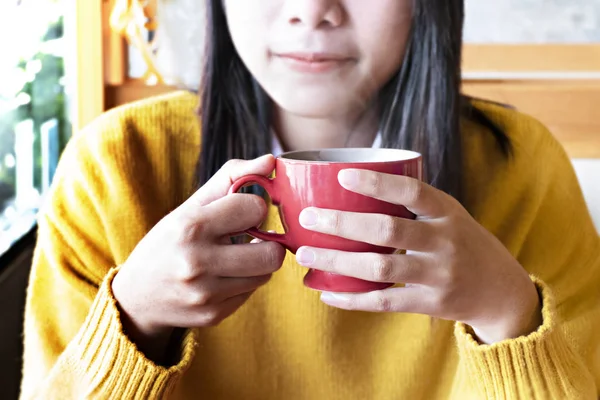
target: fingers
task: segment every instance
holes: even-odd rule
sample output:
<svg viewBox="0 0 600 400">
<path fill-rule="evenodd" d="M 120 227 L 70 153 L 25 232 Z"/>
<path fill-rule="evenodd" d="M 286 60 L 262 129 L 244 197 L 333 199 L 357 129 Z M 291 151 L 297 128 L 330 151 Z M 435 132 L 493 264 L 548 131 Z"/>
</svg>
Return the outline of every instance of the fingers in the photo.
<svg viewBox="0 0 600 400">
<path fill-rule="evenodd" d="M 213 300 L 214 303 L 219 303 L 224 301 L 229 298 L 242 294 L 252 292 L 253 292 L 270 281 L 272 275 L 262 275 L 264 276 L 259 276 L 243 278 L 217 278 L 215 282 L 215 292 L 216 294 Z"/>
<path fill-rule="evenodd" d="M 202 214 L 190 222 L 200 224 L 204 233 L 212 238 L 216 238 L 233 235 L 253 227 L 260 225 L 267 215 L 267 207 L 265 201 L 259 196 L 248 194 L 239 194 L 235 193 L 221 198 L 202 208 Z"/>
<path fill-rule="evenodd" d="M 339 182 L 345 189 L 394 204 L 402 205 L 415 214 L 421 216 L 436 217 L 445 215 L 445 210 L 448 206 L 448 202 L 452 198 L 443 192 L 429 185 L 414 178 L 405 176 L 380 173 L 366 170 L 349 169 L 340 171 L 338 178 Z"/>
<path fill-rule="evenodd" d="M 225 318 L 232 314 L 244 304 L 254 293 L 254 290 L 249 292 L 245 292 L 227 299 L 218 305 L 220 312 Z"/>
<path fill-rule="evenodd" d="M 352 310 L 372 312 L 400 312 L 409 313 L 430 314 L 432 310 L 427 298 L 427 292 L 421 287 L 415 286 L 401 288 L 395 287 L 383 290 L 357 294 L 341 294 L 325 292 L 321 294 L 321 300 L 328 305 L 347 310 Z"/>
<path fill-rule="evenodd" d="M 219 303 L 204 305 L 190 311 L 190 312 L 187 318 L 189 326 L 204 327 L 216 326 L 236 311 L 249 299 L 253 292 L 247 292 L 226 299 Z"/>
<path fill-rule="evenodd" d="M 436 236 L 430 225 L 422 221 L 406 219 L 380 214 L 374 214 L 356 213 L 333 210 L 320 209 L 311 207 L 303 210 L 300 216 L 300 222 L 304 228 L 314 231 L 380 246 L 419 251 L 431 250 L 434 245 L 433 240 Z"/>
<path fill-rule="evenodd" d="M 267 176 L 275 169 L 275 158 L 271 155 L 267 155 L 251 160 L 230 160 L 204 185 L 189 198 L 184 205 L 186 207 L 198 208 L 209 204 L 216 200 L 226 196 L 233 182 L 244 176 L 254 174 Z"/>
<path fill-rule="evenodd" d="M 302 247 L 297 251 L 296 258 L 300 264 L 310 268 L 375 282 L 406 283 L 425 284 L 430 283 L 432 278 L 427 267 L 420 257 L 414 254 L 388 254 L 366 253 L 354 253 L 308 247 Z"/>
<path fill-rule="evenodd" d="M 286 253 L 285 249 L 277 243 L 273 242 L 261 242 L 236 245 L 225 245 L 217 246 L 214 250 L 215 258 L 204 261 L 210 265 L 211 274 L 221 277 L 252 277 L 272 274 L 281 268 Z"/>
</svg>

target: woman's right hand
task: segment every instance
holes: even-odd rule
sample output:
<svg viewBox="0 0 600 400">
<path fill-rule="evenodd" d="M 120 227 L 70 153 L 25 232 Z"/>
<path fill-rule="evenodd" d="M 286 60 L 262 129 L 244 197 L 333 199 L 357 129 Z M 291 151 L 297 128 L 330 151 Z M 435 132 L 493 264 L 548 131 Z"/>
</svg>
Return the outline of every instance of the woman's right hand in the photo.
<svg viewBox="0 0 600 400">
<path fill-rule="evenodd" d="M 246 161 L 236 160 L 228 162 L 219 172 L 184 203 L 159 222 L 139 243 L 112 281 L 112 290 L 121 310 L 121 317 L 126 333 L 148 357 L 156 361 L 162 360 L 173 331 L 175 327 L 188 328 L 214 326 L 233 313 L 246 302 L 254 291 L 269 280 L 272 273 L 281 267 L 285 254 L 284 247 L 274 242 L 263 242 L 231 245 L 230 237 L 249 228 L 257 226 L 265 218 L 267 210 L 264 200 L 258 196 L 247 194 L 227 194 L 233 181 L 245 175 L 252 174 L 269 175 L 274 168 L 274 157 L 269 155 L 254 160 Z"/>
</svg>

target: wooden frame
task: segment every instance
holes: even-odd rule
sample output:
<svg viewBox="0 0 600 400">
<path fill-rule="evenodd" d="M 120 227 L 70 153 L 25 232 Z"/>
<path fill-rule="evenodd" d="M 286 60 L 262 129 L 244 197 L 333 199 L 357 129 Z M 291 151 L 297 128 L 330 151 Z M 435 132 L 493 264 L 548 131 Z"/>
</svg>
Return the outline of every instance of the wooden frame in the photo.
<svg viewBox="0 0 600 400">
<path fill-rule="evenodd" d="M 463 61 L 463 91 L 467 94 L 510 104 L 542 121 L 554 134 L 572 158 L 600 158 L 600 120 L 597 116 L 596 108 L 600 105 L 600 44 L 548 45 L 480 45 L 466 44 L 464 48 Z"/>
<path fill-rule="evenodd" d="M 114 6 L 115 0 L 104 0 L 102 4 L 101 16 L 102 20 L 102 45 L 104 73 L 104 81 L 105 85 L 120 85 L 124 83 L 126 79 L 128 70 L 127 51 L 124 38 L 120 35 L 111 29 L 109 21 L 110 13 Z"/>
<path fill-rule="evenodd" d="M 465 44 L 463 52 L 463 69 L 467 75 L 474 73 L 502 74 L 526 74 L 530 78 L 538 74 L 542 76 L 549 73 L 560 74 L 576 79 L 578 75 L 588 75 L 597 74 L 597 78 L 600 79 L 600 44 L 548 45 L 483 45 Z"/>
<path fill-rule="evenodd" d="M 75 132 L 81 129 L 104 111 L 104 81 L 102 60 L 104 56 L 102 49 L 102 5 L 101 0 L 86 0 L 72 2 L 75 9 L 74 14 L 74 27 L 76 54 L 75 68 L 76 82 L 74 105 L 73 126 Z"/>
<path fill-rule="evenodd" d="M 575 81 L 564 80 L 560 81 L 467 81 L 463 82 L 463 92 L 472 96 L 491 99 L 515 106 L 518 110 L 531 115 L 544 123 L 561 143 L 572 158 L 600 158 L 600 120 L 597 109 L 600 102 L 600 81 Z"/>
<path fill-rule="evenodd" d="M 124 104 L 132 102 L 140 99 L 158 95 L 172 91 L 177 89 L 164 85 L 148 85 L 142 81 L 137 79 L 127 79 L 123 84 L 117 85 L 106 85 L 104 89 L 105 97 L 105 106 L 108 109 Z"/>
</svg>

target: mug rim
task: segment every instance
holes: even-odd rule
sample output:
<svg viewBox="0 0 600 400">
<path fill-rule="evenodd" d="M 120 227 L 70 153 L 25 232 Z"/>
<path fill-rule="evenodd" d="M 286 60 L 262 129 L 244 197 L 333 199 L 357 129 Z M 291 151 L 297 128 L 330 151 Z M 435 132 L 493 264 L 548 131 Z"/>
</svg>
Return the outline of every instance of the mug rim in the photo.
<svg viewBox="0 0 600 400">
<path fill-rule="evenodd" d="M 283 153 L 276 157 L 287 163 L 318 164 L 368 164 L 372 163 L 381 164 L 411 162 L 422 159 L 422 154 L 412 150 L 388 148 L 365 148 L 330 148 L 314 149 L 296 150 Z M 294 158 L 288 158 L 288 156 L 296 154 L 320 152 L 322 151 L 330 151 L 334 152 L 347 153 L 355 151 L 368 151 L 394 153 L 403 153 L 404 157 L 396 159 L 380 161 L 376 160 L 356 161 L 335 161 L 313 160 L 306 160 Z"/>
</svg>

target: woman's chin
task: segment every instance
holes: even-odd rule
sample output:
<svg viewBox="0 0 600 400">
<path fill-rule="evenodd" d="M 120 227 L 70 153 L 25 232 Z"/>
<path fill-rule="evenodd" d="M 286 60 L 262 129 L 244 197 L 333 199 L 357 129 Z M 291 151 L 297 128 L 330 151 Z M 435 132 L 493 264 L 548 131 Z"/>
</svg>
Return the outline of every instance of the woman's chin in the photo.
<svg viewBox="0 0 600 400">
<path fill-rule="evenodd" d="M 304 99 L 300 101 L 297 99 L 289 99 L 275 102 L 278 106 L 280 108 L 286 112 L 297 116 L 307 118 L 322 119 L 333 118 L 345 115 L 357 109 L 356 104 L 345 104 L 331 100 L 316 97 L 315 99 L 309 100 Z"/>
<path fill-rule="evenodd" d="M 266 85 L 263 86 L 276 105 L 283 110 L 289 113 L 307 118 L 334 118 L 338 116 L 343 116 L 365 108 L 368 102 L 364 100 L 363 96 L 359 95 L 354 85 L 350 84 L 334 87 L 323 84 L 318 85 L 314 84 L 274 85 L 270 87 Z"/>
</svg>

